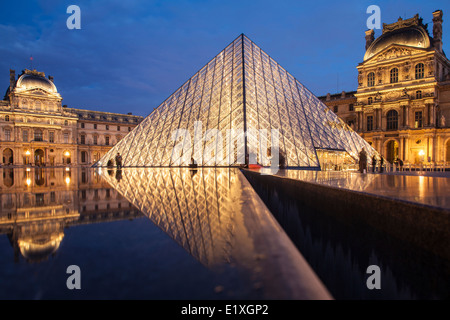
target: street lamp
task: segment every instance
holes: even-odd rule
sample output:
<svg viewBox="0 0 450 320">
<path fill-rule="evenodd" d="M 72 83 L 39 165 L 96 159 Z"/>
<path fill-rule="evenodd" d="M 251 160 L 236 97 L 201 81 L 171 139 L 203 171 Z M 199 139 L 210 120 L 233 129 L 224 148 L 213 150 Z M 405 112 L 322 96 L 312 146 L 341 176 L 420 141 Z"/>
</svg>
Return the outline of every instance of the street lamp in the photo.
<svg viewBox="0 0 450 320">
<path fill-rule="evenodd" d="M 26 155 L 25 159 L 26 163 L 24 164 L 29 164 L 29 157 L 31 154 L 32 153 L 28 150 L 26 150 L 25 155 Z"/>
</svg>

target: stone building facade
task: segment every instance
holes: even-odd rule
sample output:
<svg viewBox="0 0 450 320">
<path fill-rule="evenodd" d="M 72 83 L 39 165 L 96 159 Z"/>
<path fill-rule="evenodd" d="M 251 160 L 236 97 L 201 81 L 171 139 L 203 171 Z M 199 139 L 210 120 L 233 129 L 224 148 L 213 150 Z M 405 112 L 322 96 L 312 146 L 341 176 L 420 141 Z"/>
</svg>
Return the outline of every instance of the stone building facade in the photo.
<svg viewBox="0 0 450 320">
<path fill-rule="evenodd" d="M 143 120 L 141 116 L 119 114 L 70 108 L 62 105 L 62 98 L 57 89 L 51 76 L 45 77 L 45 73 L 26 69 L 16 78 L 15 71 L 10 69 L 10 84 L 6 92 L 4 99 L 0 101 L 0 165 L 32 165 L 43 166 L 92 165 L 116 143 Z"/>
<path fill-rule="evenodd" d="M 406 20 L 399 18 L 397 22 L 383 25 L 382 35 L 375 39 L 373 30 L 366 31 L 366 51 L 363 61 L 358 64 L 358 87 L 356 92 L 323 96 L 319 98 L 347 122 L 351 122 L 358 133 L 364 138 L 391 163 L 401 159 L 407 164 L 439 164 L 450 163 L 450 63 L 442 48 L 442 34 L 443 12 L 439 10 L 433 13 L 432 37 L 429 33 L 428 27 L 418 15 Z"/>
</svg>

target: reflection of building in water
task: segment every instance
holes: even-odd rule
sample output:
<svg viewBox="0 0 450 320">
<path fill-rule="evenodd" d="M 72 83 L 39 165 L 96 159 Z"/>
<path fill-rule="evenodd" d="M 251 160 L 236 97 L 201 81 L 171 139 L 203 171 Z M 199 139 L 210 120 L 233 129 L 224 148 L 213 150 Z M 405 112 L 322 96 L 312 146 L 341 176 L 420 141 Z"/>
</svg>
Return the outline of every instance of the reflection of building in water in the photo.
<svg viewBox="0 0 450 320">
<path fill-rule="evenodd" d="M 64 230 L 66 226 L 133 218 L 139 216 L 139 212 L 106 183 L 92 170 L 87 169 L 53 168 L 48 169 L 36 168 L 0 169 L 0 233 L 7 234 L 14 249 L 17 260 L 19 252 L 29 261 L 35 262 L 46 259 L 57 250 L 64 236 Z"/>
<path fill-rule="evenodd" d="M 232 200 L 233 193 L 236 194 L 236 186 L 238 178 L 234 169 L 201 169 L 197 170 L 160 168 L 156 169 L 147 168 L 130 170 L 124 169 L 120 180 L 116 180 L 116 172 L 109 174 L 102 169 L 102 175 L 113 187 L 131 202 L 187 251 L 202 263 L 209 266 L 224 262 L 236 257 L 237 248 L 245 250 L 250 257 L 252 249 L 244 249 L 251 241 L 246 244 L 241 240 L 240 246 L 236 245 L 237 238 L 242 240 L 246 233 L 236 229 L 243 223 L 236 223 L 241 213 L 236 204 Z"/>
</svg>

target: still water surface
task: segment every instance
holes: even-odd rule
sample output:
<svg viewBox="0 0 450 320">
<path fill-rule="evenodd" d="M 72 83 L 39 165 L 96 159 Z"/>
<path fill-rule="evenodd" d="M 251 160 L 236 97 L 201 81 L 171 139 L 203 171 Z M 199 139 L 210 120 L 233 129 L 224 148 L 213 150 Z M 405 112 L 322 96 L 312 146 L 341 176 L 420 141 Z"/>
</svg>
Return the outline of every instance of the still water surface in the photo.
<svg viewBox="0 0 450 320">
<path fill-rule="evenodd" d="M 235 171 L 229 169 L 200 171 L 152 169 L 129 171 L 125 173 L 114 170 L 95 171 L 91 169 L 38 168 L 0 169 L 0 299 L 260 299 L 264 293 L 254 273 L 254 266 L 242 267 L 233 261 L 242 260 L 233 250 L 233 230 L 229 228 L 236 216 L 229 201 L 237 180 Z M 69 290 L 66 285 L 67 269 L 71 265 L 78 265 L 81 271 L 81 290 Z"/>
</svg>

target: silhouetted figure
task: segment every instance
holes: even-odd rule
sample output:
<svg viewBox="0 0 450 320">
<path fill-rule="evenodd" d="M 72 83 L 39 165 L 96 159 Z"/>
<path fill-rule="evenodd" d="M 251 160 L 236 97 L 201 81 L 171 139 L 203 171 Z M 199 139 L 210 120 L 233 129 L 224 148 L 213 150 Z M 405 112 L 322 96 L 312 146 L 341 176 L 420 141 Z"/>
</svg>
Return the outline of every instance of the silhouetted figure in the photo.
<svg viewBox="0 0 450 320">
<path fill-rule="evenodd" d="M 385 158 L 381 157 L 380 162 L 380 173 L 384 172 L 383 171 L 384 159 Z"/>
<path fill-rule="evenodd" d="M 122 165 L 122 157 L 119 152 L 118 154 L 117 152 L 116 158 L 115 156 L 115 160 L 117 168 L 117 169 L 121 169 Z"/>
<path fill-rule="evenodd" d="M 122 178 L 122 171 L 123 170 L 119 169 L 116 171 L 116 175 L 115 177 L 118 182 L 120 182 L 120 181 Z"/>
<path fill-rule="evenodd" d="M 359 154 L 359 171 L 362 173 L 364 173 L 364 170 L 367 170 L 367 155 L 365 149 L 363 148 Z"/>
<path fill-rule="evenodd" d="M 189 165 L 190 168 L 197 168 L 198 166 L 193 157 L 191 157 L 191 163 Z"/>
<path fill-rule="evenodd" d="M 374 174 L 376 170 L 376 166 L 377 160 L 375 155 L 373 155 L 372 160 L 373 172 Z"/>
<path fill-rule="evenodd" d="M 281 169 L 285 169 L 286 167 L 286 156 L 284 152 L 280 148 L 279 155 L 279 168 Z"/>
<path fill-rule="evenodd" d="M 403 166 L 404 164 L 402 160 L 400 159 L 398 159 L 398 163 L 400 168 L 400 171 L 403 171 Z"/>
</svg>

